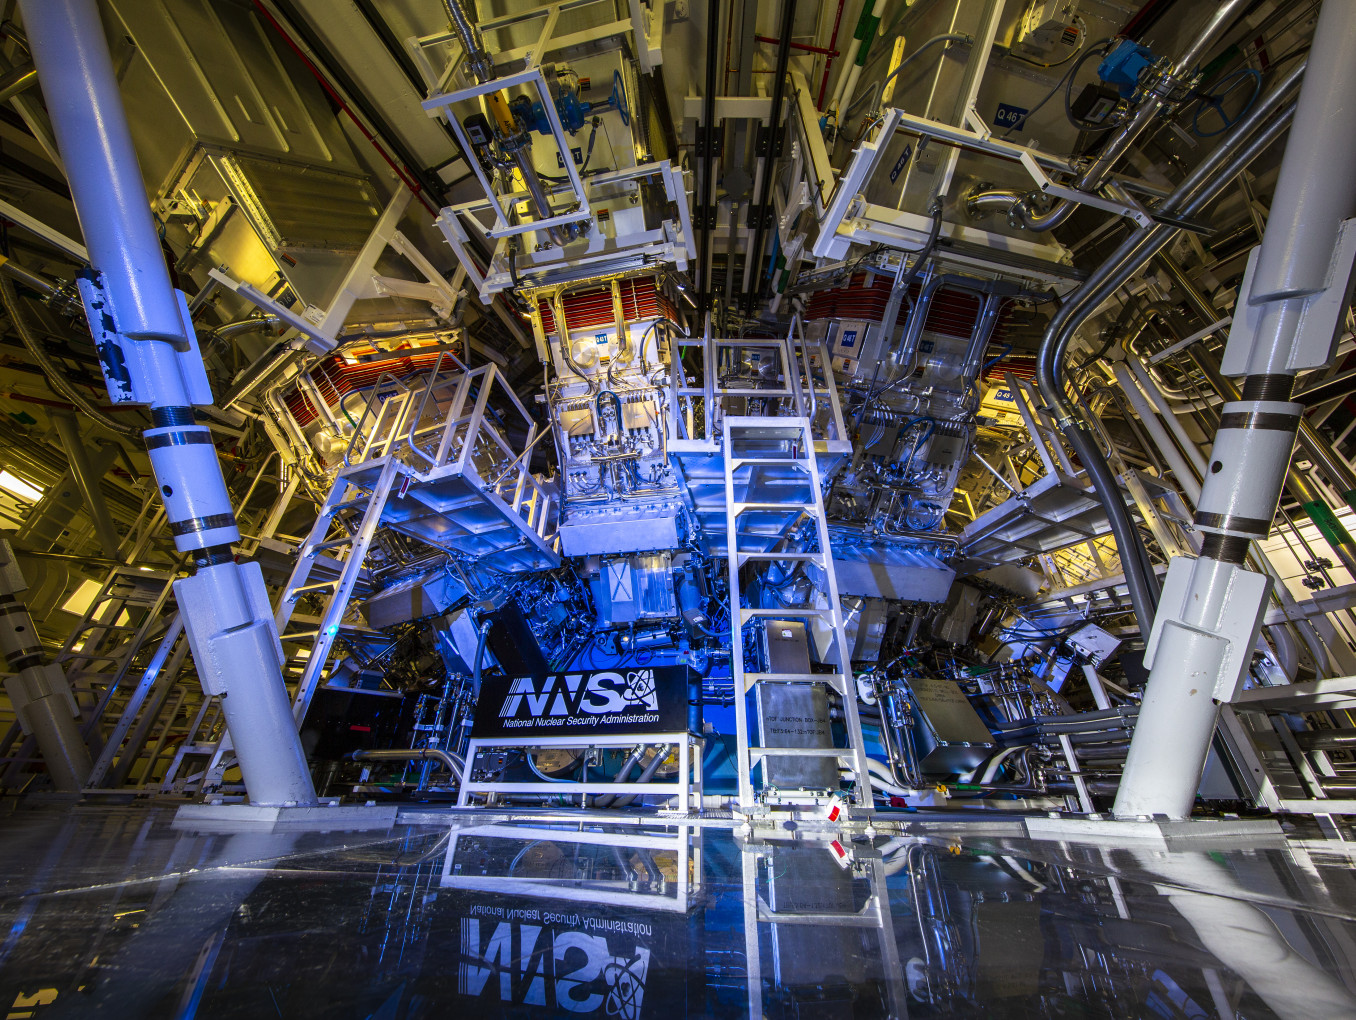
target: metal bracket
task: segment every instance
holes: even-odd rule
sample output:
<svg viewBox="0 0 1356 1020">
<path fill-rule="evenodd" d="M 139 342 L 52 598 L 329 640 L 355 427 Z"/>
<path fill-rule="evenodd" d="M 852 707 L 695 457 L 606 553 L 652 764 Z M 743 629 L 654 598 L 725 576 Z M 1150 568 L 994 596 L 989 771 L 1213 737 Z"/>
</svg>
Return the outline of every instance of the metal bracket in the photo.
<svg viewBox="0 0 1356 1020">
<path fill-rule="evenodd" d="M 1140 227 L 1149 227 L 1155 222 L 1151 214 L 1122 191 L 1120 200 L 1112 199 L 1058 184 L 1047 175 L 1034 155 L 1026 150 L 1019 155 L 1019 160 L 1042 193 L 1053 197 L 1099 209 L 1132 219 Z"/>
<path fill-rule="evenodd" d="M 747 226 L 756 229 L 760 227 L 765 229 L 771 226 L 775 219 L 775 211 L 771 203 L 761 206 L 754 204 L 750 204 L 747 219 Z"/>
<path fill-rule="evenodd" d="M 1144 665 L 1151 669 L 1167 626 L 1193 631 L 1224 646 L 1217 657 L 1218 669 L 1211 675 L 1202 677 L 1202 685 L 1211 684 L 1214 700 L 1230 703 L 1237 696 L 1256 644 L 1272 585 L 1271 578 L 1234 566 L 1228 584 L 1227 611 L 1219 613 L 1219 623 L 1208 632 L 1184 621 L 1192 595 L 1192 581 L 1196 560 L 1191 557 L 1175 557 L 1170 562 L 1163 583 L 1159 606 L 1151 631 L 1145 644 Z M 1215 664 L 1183 663 L 1182 669 Z"/>
<path fill-rule="evenodd" d="M 723 151 L 724 134 L 718 125 L 713 125 L 708 133 L 702 126 L 698 127 L 697 138 L 694 148 L 694 157 L 703 158 L 709 155 L 715 158 L 719 158 Z M 708 148 L 708 137 L 710 144 Z"/>
<path fill-rule="evenodd" d="M 315 354 L 326 354 L 337 346 L 337 341 L 325 333 L 314 323 L 294 313 L 247 283 L 237 281 L 214 267 L 208 275 L 266 312 L 272 314 L 308 338 L 305 346 Z"/>
<path fill-rule="evenodd" d="M 1356 217 L 1342 222 L 1323 289 L 1304 298 L 1304 307 L 1294 341 L 1287 357 L 1287 368 L 1296 371 L 1322 367 L 1332 362 L 1356 284 Z M 1251 298 L 1260 245 L 1250 253 L 1244 277 L 1239 289 L 1234 318 L 1221 367 L 1225 375 L 1245 375 L 1268 302 L 1253 304 Z"/>
<path fill-rule="evenodd" d="M 163 396 L 160 359 L 151 360 L 154 344 L 173 352 L 174 362 L 190 403 L 196 406 L 209 406 L 214 402 L 186 299 L 182 292 L 175 290 L 183 328 L 183 339 L 174 341 L 154 339 L 138 340 L 127 337 L 118 329 L 116 312 L 99 276 L 82 272 L 76 280 L 111 401 L 115 403 L 151 404 L 157 397 Z"/>
<path fill-rule="evenodd" d="M 786 132 L 781 130 L 779 125 L 760 125 L 756 129 L 754 148 L 754 155 L 759 158 L 766 158 L 775 138 L 775 152 L 771 153 L 776 158 L 780 158 L 784 153 Z"/>
</svg>

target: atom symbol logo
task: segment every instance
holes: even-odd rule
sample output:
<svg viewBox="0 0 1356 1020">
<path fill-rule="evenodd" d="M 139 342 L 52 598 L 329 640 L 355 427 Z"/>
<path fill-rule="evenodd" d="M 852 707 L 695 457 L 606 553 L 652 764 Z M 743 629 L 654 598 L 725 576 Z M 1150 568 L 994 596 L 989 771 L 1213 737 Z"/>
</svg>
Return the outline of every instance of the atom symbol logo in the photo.
<svg viewBox="0 0 1356 1020">
<path fill-rule="evenodd" d="M 629 701 L 637 703 L 645 703 L 654 698 L 656 689 L 654 677 L 652 671 L 646 670 L 645 671 L 633 672 L 628 673 L 628 685 L 625 690 L 625 696 Z"/>
<path fill-rule="evenodd" d="M 604 968 L 603 976 L 610 986 L 605 1006 L 606 1014 L 611 1017 L 617 1017 L 621 1020 L 638 1020 L 644 991 L 644 979 L 647 961 L 640 955 L 627 963 L 612 962 Z"/>
</svg>

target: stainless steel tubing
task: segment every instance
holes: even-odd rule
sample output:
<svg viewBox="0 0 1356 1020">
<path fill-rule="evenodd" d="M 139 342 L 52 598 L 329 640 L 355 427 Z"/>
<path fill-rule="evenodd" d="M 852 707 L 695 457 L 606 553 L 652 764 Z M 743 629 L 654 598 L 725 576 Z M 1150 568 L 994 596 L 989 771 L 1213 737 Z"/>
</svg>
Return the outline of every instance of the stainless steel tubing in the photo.
<svg viewBox="0 0 1356 1020">
<path fill-rule="evenodd" d="M 643 756 L 645 748 L 643 744 L 637 746 L 632 752 L 614 777 L 613 782 L 618 784 L 626 782 L 631 772 Z M 595 797 L 593 804 L 595 808 L 607 807 L 617 800 L 617 795 L 611 794 L 604 794 Z"/>
<path fill-rule="evenodd" d="M 637 778 L 637 783 L 649 783 L 653 777 L 670 753 L 670 748 L 668 744 L 656 745 L 654 757 Z M 636 798 L 636 794 L 619 797 L 610 803 L 609 807 L 620 808 L 630 805 Z"/>
<path fill-rule="evenodd" d="M 451 774 L 454 779 L 459 781 L 465 766 L 463 760 L 458 756 L 450 752 L 435 748 L 395 749 L 361 750 L 352 752 L 351 758 L 356 761 L 435 761 L 443 765 Z"/>
<path fill-rule="evenodd" d="M 485 48 L 479 28 L 472 20 L 462 5 L 461 0 L 444 0 L 444 5 L 452 27 L 457 34 L 466 54 L 466 63 L 479 84 L 488 81 L 495 75 L 493 62 Z"/>
<path fill-rule="evenodd" d="M 1036 377 L 1042 395 L 1087 470 L 1106 511 L 1121 554 L 1128 587 L 1143 634 L 1147 634 L 1156 605 L 1157 581 L 1147 567 L 1142 543 L 1119 495 L 1119 485 L 1091 435 L 1064 393 L 1062 368 L 1068 346 L 1079 323 L 1166 245 L 1180 228 L 1162 223 L 1134 231 L 1122 244 L 1056 312 L 1045 332 L 1037 358 Z M 1186 217 L 1199 210 L 1284 131 L 1295 109 L 1289 97 L 1302 78 L 1305 66 L 1302 62 L 1243 119 L 1162 204 L 1161 212 Z"/>
<path fill-rule="evenodd" d="M 1106 144 L 1091 165 L 1078 177 L 1073 186 L 1079 190 L 1092 191 L 1103 184 L 1115 163 L 1153 123 L 1185 79 L 1189 79 L 1196 64 L 1221 35 L 1251 4 L 1251 0 L 1224 0 L 1187 49 L 1179 57 L 1154 90 L 1146 97 L 1131 117 Z M 1058 202 L 1041 215 L 1030 211 L 1029 195 L 1013 208 L 1027 228 L 1038 231 L 1049 230 L 1063 223 L 1077 207 L 1073 202 Z"/>
</svg>

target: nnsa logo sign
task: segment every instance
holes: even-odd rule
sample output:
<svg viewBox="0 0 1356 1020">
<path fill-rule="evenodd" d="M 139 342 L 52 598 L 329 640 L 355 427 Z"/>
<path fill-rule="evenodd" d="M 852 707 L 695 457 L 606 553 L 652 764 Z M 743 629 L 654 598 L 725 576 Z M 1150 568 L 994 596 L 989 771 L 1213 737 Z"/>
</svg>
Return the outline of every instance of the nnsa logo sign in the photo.
<svg viewBox="0 0 1356 1020">
<path fill-rule="evenodd" d="M 537 679 L 526 677 L 513 680 L 499 713 L 501 719 L 531 718 L 536 719 L 565 718 L 581 714 L 605 715 L 636 711 L 654 711 L 659 708 L 654 672 L 651 668 L 622 671 L 606 671 L 589 674 L 568 674 Z"/>
<path fill-rule="evenodd" d="M 461 922 L 461 959 L 458 969 L 458 990 L 461 995 L 476 997 L 497 992 L 499 1002 L 543 1007 L 554 1012 L 600 1015 L 621 1020 L 636 1020 L 640 1017 L 651 950 L 636 942 L 634 955 L 614 955 L 607 937 L 574 931 L 557 932 L 545 926 L 497 922 L 485 941 L 480 919 L 464 918 Z"/>
</svg>

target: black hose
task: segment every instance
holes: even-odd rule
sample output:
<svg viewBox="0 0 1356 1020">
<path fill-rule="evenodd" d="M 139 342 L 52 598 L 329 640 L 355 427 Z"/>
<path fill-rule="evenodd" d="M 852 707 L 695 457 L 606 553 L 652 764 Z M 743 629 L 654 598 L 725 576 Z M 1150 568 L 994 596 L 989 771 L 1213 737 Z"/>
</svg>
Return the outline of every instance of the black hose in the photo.
<svg viewBox="0 0 1356 1020">
<path fill-rule="evenodd" d="M 63 370 L 50 359 L 30 330 L 18 298 L 8 278 L 0 273 L 0 298 L 24 346 L 41 369 L 49 386 L 101 426 L 118 435 L 135 439 L 141 437 L 142 430 L 114 420 L 103 413 L 66 381 Z"/>
<path fill-rule="evenodd" d="M 1037 360 L 1036 377 L 1042 397 L 1052 410 L 1057 423 L 1083 463 L 1106 512 L 1121 558 L 1127 586 L 1142 634 L 1148 634 L 1157 603 L 1158 586 L 1141 539 L 1122 498 L 1118 482 L 1077 411 L 1064 392 L 1063 366 L 1075 326 L 1088 311 L 1101 303 L 1176 235 L 1181 226 L 1160 223 L 1136 230 L 1060 307 L 1045 330 Z M 1193 216 L 1286 129 L 1296 103 L 1287 96 L 1299 84 L 1304 66 L 1299 67 L 1266 96 L 1192 172 L 1160 207 L 1160 212 L 1179 217 Z"/>
<path fill-rule="evenodd" d="M 484 624 L 478 639 L 473 666 L 472 691 L 473 698 L 478 700 L 481 688 L 481 670 L 484 651 L 486 646 L 490 629 L 490 624 Z"/>
</svg>

